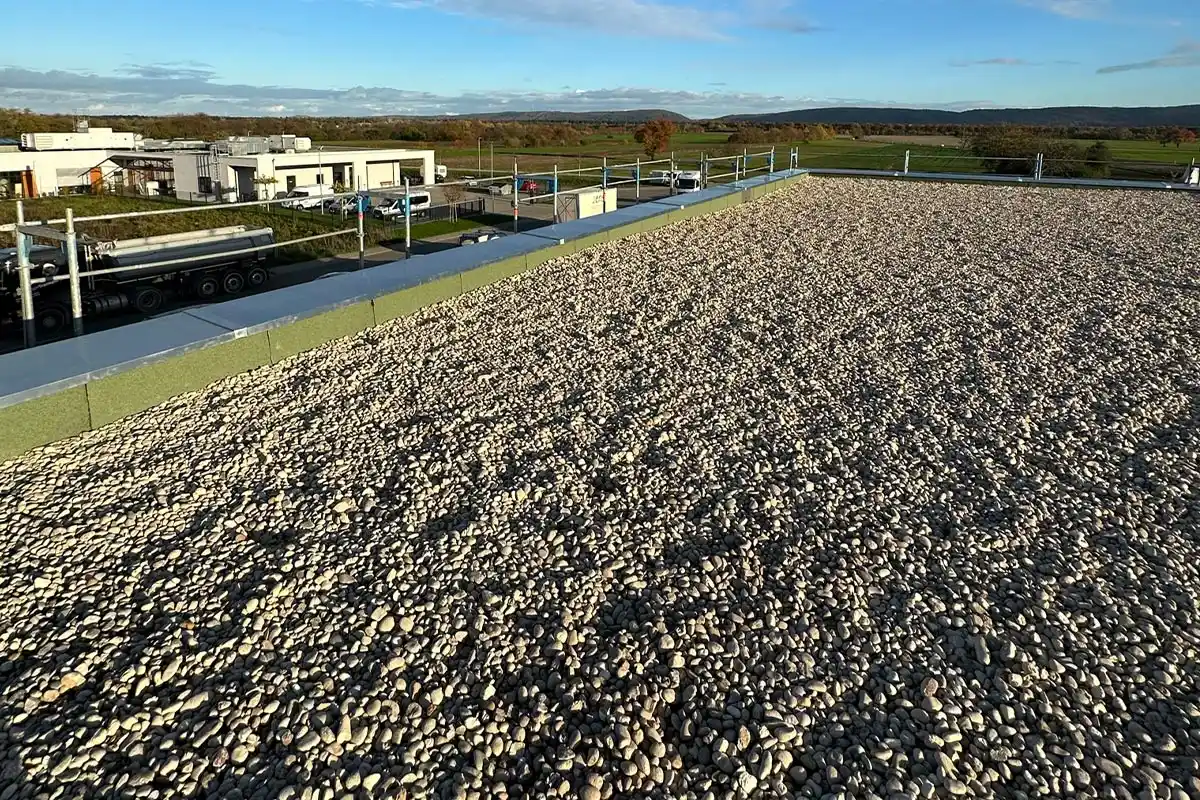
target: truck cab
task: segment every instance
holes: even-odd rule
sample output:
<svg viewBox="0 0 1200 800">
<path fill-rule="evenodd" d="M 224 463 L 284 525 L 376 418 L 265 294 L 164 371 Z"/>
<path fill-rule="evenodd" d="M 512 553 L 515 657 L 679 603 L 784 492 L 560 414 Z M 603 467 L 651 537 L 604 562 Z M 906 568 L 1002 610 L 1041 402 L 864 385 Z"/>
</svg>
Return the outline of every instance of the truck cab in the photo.
<svg viewBox="0 0 1200 800">
<path fill-rule="evenodd" d="M 689 193 L 701 191 L 702 185 L 702 174 L 698 171 L 681 171 L 676 174 L 675 181 L 675 187 L 677 192 L 682 193 Z"/>
</svg>

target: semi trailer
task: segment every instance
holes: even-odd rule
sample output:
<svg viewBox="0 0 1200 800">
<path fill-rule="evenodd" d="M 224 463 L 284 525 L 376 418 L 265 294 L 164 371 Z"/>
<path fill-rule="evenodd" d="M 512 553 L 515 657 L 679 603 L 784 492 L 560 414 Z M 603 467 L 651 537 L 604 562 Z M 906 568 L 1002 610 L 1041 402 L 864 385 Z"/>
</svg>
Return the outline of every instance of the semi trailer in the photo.
<svg viewBox="0 0 1200 800">
<path fill-rule="evenodd" d="M 83 236 L 77 246 L 79 271 L 112 270 L 101 275 L 80 277 L 81 306 L 85 318 L 132 310 L 149 316 L 160 311 L 170 297 L 184 297 L 206 302 L 223 295 L 236 295 L 248 289 L 258 289 L 268 283 L 275 239 L 272 228 L 231 227 L 124 240 L 99 241 Z M 39 337 L 53 337 L 71 325 L 71 303 L 67 257 L 64 248 L 35 245 L 29 248 L 34 317 Z M 21 322 L 20 278 L 16 248 L 0 249 L 0 322 Z"/>
</svg>

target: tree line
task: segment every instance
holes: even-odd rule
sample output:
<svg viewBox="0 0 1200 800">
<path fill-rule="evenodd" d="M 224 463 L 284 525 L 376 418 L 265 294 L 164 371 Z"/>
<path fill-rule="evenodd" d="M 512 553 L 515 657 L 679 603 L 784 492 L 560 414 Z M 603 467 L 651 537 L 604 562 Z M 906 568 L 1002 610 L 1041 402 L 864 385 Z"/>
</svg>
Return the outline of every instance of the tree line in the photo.
<svg viewBox="0 0 1200 800">
<path fill-rule="evenodd" d="M 936 135 L 964 137 L 968 142 L 1011 140 L 1019 130 L 1021 136 L 1050 142 L 1069 139 L 1153 141 L 1165 146 L 1179 146 L 1196 141 L 1198 130 L 1175 126 L 1153 128 L 1045 127 L 873 124 L 842 125 L 741 123 L 714 120 L 689 123 L 656 119 L 639 126 L 590 122 L 551 122 L 451 119 L 320 117 L 224 117 L 199 114 L 163 116 L 92 116 L 93 124 L 161 139 L 184 138 L 215 140 L 236 135 L 298 134 L 319 141 L 384 141 L 449 144 L 467 148 L 481 142 L 509 149 L 540 147 L 576 147 L 597 136 L 617 138 L 655 126 L 662 128 L 649 138 L 658 142 L 666 125 L 671 132 L 704 132 L 725 134 L 730 145 L 823 141 L 838 136 L 861 137 L 887 135 Z M 37 113 L 28 109 L 0 109 L 0 137 L 18 137 L 21 133 L 71 131 L 74 121 L 70 115 Z"/>
<path fill-rule="evenodd" d="M 220 140 L 230 136 L 263 136 L 286 133 L 307 136 L 318 141 L 378 141 L 452 143 L 476 145 L 480 140 L 503 147 L 520 148 L 551 146 L 567 147 L 580 145 L 589 137 L 610 127 L 589 124 L 487 121 L 465 119 L 429 120 L 400 118 L 298 117 L 221 117 L 204 114 L 166 116 L 92 116 L 91 124 L 142 134 L 148 138 Z M 70 115 L 41 114 L 25 109 L 0 109 L 0 136 L 13 137 L 32 132 L 70 132 L 73 128 L 74 120 Z M 625 131 L 627 126 L 612 126 L 614 130 Z"/>
</svg>

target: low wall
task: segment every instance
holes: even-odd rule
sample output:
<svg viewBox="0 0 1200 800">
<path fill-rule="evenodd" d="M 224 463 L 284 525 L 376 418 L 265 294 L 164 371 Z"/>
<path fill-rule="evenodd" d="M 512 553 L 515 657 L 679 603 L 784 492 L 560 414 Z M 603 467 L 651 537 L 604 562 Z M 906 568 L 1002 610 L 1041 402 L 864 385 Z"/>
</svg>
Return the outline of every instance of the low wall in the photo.
<svg viewBox="0 0 1200 800">
<path fill-rule="evenodd" d="M 748 202 L 805 178 L 807 170 L 787 170 L 693 193 L 641 204 L 594 217 L 562 223 L 470 247 L 457 248 L 213 305 L 193 308 L 134 324 L 0 356 L 0 460 L 8 460 L 28 450 L 96 428 L 151 407 L 177 395 L 198 390 L 222 378 L 261 367 L 534 268 L 551 259 L 593 246 Z"/>
</svg>

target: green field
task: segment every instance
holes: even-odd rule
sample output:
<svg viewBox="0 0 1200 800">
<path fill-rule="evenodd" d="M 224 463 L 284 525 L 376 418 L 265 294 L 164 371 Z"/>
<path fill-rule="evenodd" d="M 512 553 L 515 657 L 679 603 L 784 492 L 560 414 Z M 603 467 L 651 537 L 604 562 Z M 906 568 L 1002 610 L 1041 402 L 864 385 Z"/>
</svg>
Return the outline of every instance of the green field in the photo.
<svg viewBox="0 0 1200 800">
<path fill-rule="evenodd" d="M 1106 143 L 1116 160 L 1150 162 L 1185 165 L 1190 163 L 1193 158 L 1200 162 L 1200 141 L 1177 147 L 1173 145 L 1162 146 L 1156 142 L 1120 140 L 1107 140 Z M 1086 148 L 1094 144 L 1095 140 L 1068 140 L 1077 145 Z"/>
<path fill-rule="evenodd" d="M 842 138 L 814 142 L 788 141 L 746 146 L 728 144 L 728 133 L 683 133 L 672 136 L 671 149 L 680 168 L 696 168 L 702 153 L 711 156 L 733 155 L 747 149 L 752 153 L 776 148 L 776 166 L 786 167 L 789 150 L 798 148 L 801 167 L 901 170 L 908 151 L 911 171 L 978 173 L 985 171 L 982 162 L 954 146 Z M 514 159 L 521 173 L 550 173 L 556 166 L 562 170 L 598 167 L 601 159 L 607 157 L 610 165 L 648 159 L 630 132 L 618 132 L 589 136 L 582 145 L 566 147 L 495 148 L 495 171 L 501 175 L 512 174 Z M 1112 176 L 1117 178 L 1168 179 L 1179 176 L 1192 159 L 1200 160 L 1200 142 L 1180 147 L 1141 141 L 1114 140 L 1107 142 L 1113 156 Z M 446 164 L 454 174 L 487 174 L 491 166 L 491 151 L 485 142 L 482 149 L 442 146 L 438 143 L 406 143 L 387 141 L 349 141 L 325 143 L 329 145 L 363 147 L 405 147 L 436 150 L 438 163 Z M 1095 141 L 1075 139 L 1072 143 L 1084 150 Z M 727 161 L 721 172 L 732 171 Z M 918 137 L 925 140 L 949 137 Z M 667 158 L 669 153 L 661 153 L 658 158 Z"/>
<path fill-rule="evenodd" d="M 356 219 L 283 208 L 276 205 L 263 208 L 217 209 L 183 213 L 78 223 L 77 230 L 100 239 L 126 239 L 239 225 L 273 228 L 277 241 L 286 241 L 338 230 L 356 228 Z M 74 195 L 25 200 L 25 214 L 28 221 L 63 218 L 67 207 L 72 208 L 77 217 L 169 208 L 187 205 L 170 199 L 152 200 L 111 195 L 103 196 Z M 357 250 L 357 235 L 352 232 L 344 235 L 282 247 L 277 252 L 278 261 L 300 262 Z M 413 238 L 424 238 L 467 230 L 487 224 L 495 224 L 497 218 L 491 217 L 417 223 L 412 226 Z M 403 236 L 402 227 L 368 218 L 364 222 L 365 244 L 369 247 Z M 0 206 L 0 224 L 15 222 L 15 202 L 2 202 Z"/>
</svg>

